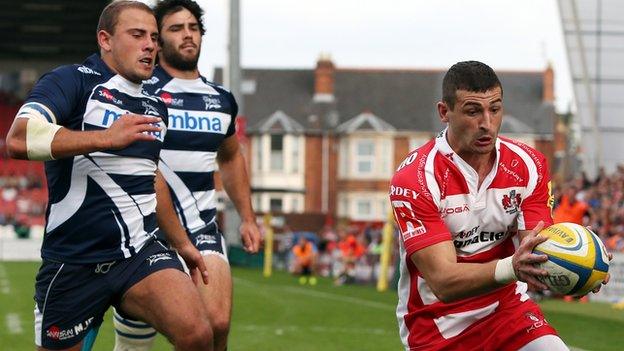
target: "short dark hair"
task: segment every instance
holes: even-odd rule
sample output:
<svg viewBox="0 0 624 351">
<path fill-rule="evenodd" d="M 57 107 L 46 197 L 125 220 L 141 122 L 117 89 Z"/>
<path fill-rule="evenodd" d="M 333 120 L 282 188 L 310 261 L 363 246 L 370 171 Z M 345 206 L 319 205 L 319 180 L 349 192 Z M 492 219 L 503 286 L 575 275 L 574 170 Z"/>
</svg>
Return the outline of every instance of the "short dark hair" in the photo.
<svg viewBox="0 0 624 351">
<path fill-rule="evenodd" d="M 442 88 L 443 100 L 452 110 L 456 101 L 456 94 L 457 90 L 464 90 L 474 92 L 485 92 L 499 86 L 502 92 L 502 86 L 496 74 L 492 68 L 482 62 L 476 61 L 463 61 L 455 64 L 447 71 L 443 79 Z"/>
<path fill-rule="evenodd" d="M 111 34 L 114 34 L 115 28 L 118 22 L 119 16 L 122 11 L 128 8 L 132 8 L 139 9 L 146 11 L 151 14 L 154 14 L 151 8 L 142 2 L 130 0 L 119 0 L 112 2 L 104 8 L 100 16 L 98 24 L 96 33 L 99 33 L 100 30 L 103 30 Z"/>
<path fill-rule="evenodd" d="M 191 0 L 160 0 L 154 8 L 154 11 L 159 31 L 163 30 L 162 29 L 162 22 L 164 17 L 170 14 L 175 13 L 184 9 L 188 10 L 197 20 L 198 22 L 200 33 L 203 37 L 205 30 L 203 23 L 202 17 L 204 13 L 202 9 L 195 1 Z"/>
</svg>

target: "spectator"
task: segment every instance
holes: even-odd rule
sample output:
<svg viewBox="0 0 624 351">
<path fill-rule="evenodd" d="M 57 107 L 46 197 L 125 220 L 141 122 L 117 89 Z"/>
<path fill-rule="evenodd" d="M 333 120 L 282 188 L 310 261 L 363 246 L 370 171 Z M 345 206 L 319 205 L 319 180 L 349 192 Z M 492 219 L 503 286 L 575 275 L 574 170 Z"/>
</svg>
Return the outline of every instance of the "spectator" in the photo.
<svg viewBox="0 0 624 351">
<path fill-rule="evenodd" d="M 299 237 L 298 243 L 293 247 L 292 251 L 294 255 L 294 273 L 300 275 L 299 282 L 302 286 L 307 283 L 311 285 L 316 285 L 317 281 L 315 276 L 314 269 L 316 258 L 316 250 L 312 242 L 308 240 L 304 234 Z"/>
<path fill-rule="evenodd" d="M 337 244 L 341 254 L 342 270 L 335 281 L 335 285 L 341 285 L 347 283 L 355 283 L 355 273 L 356 263 L 360 257 L 362 257 L 366 252 L 366 247 L 360 244 L 354 234 L 349 234 Z"/>
<path fill-rule="evenodd" d="M 575 185 L 570 185 L 565 191 L 565 195 L 562 196 L 560 205 L 554 211 L 554 223 L 569 222 L 575 223 L 583 226 L 583 219 L 587 213 L 588 205 L 583 201 L 578 201 L 577 198 L 578 190 Z"/>
</svg>

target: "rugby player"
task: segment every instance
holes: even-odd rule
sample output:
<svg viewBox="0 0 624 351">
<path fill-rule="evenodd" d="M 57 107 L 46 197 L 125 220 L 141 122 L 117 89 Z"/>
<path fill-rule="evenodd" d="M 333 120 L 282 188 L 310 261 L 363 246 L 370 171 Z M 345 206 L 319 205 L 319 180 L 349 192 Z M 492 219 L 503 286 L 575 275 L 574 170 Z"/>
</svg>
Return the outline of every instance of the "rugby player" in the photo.
<svg viewBox="0 0 624 351">
<path fill-rule="evenodd" d="M 160 33 L 159 65 L 144 86 L 149 93 L 159 96 L 167 105 L 169 117 L 168 131 L 160 157 L 159 168 L 169 186 L 177 214 L 190 239 L 202 255 L 210 277 L 208 285 L 196 284 L 208 313 L 215 341 L 215 350 L 226 350 L 230 324 L 232 300 L 232 282 L 224 238 L 219 230 L 216 219 L 216 197 L 214 183 L 214 173 L 218 168 L 225 191 L 234 204 L 242 220 L 239 230 L 246 252 L 257 253 L 260 243 L 260 236 L 251 204 L 249 183 L 244 159 L 235 134 L 235 122 L 238 110 L 234 96 L 223 88 L 208 81 L 199 72 L 197 64 L 201 48 L 201 39 L 205 31 L 202 21 L 203 10 L 193 0 L 166 0 L 158 3 L 154 9 Z M 149 325 L 131 320 L 116 312 L 114 319 L 116 334 L 116 351 L 137 350 L 150 350 L 156 333 Z"/>
<path fill-rule="evenodd" d="M 15 158 L 45 161 L 49 198 L 44 239 L 41 251 L 43 260 L 35 283 L 35 342 L 39 350 L 89 350 L 106 309 L 112 305 L 128 316 L 147 322 L 168 337 L 178 350 L 213 350 L 212 328 L 197 289 L 174 252 L 154 238 L 160 224 L 169 242 L 185 260 L 191 270 L 199 269 L 205 283 L 208 276 L 200 254 L 177 221 L 165 181 L 156 169 L 167 126 L 167 108 L 162 101 L 144 93 L 141 82 L 151 77 L 157 53 L 158 28 L 152 10 L 141 2 L 116 0 L 103 10 L 97 27 L 97 40 L 101 51 L 87 58 L 83 64 L 62 66 L 44 75 L 37 83 L 19 111 L 7 136 L 8 153 Z"/>
<path fill-rule="evenodd" d="M 399 167 L 391 181 L 390 196 L 397 224 L 400 228 L 401 275 L 398 288 L 399 298 L 397 313 L 401 338 L 406 350 L 518 350 L 527 351 L 548 350 L 569 350 L 527 294 L 527 284 L 538 290 L 547 288 L 537 278 L 548 274 L 533 265 L 547 260 L 547 256 L 532 254 L 533 247 L 547 239 L 537 234 L 543 227 L 553 224 L 551 213 L 553 202 L 548 167 L 545 157 L 538 151 L 520 142 L 498 136 L 504 112 L 502 86 L 494 70 L 481 62 L 468 61 L 455 64 L 445 74 L 442 85 L 443 98 L 437 105 L 438 114 L 447 127 L 433 140 L 409 154 Z"/>
</svg>

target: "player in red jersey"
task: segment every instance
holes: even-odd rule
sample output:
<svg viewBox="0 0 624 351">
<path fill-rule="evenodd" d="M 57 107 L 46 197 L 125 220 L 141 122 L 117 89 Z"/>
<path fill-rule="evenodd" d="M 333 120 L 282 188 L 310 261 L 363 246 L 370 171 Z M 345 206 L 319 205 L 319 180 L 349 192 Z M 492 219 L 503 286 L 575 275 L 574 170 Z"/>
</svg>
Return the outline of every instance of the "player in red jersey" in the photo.
<svg viewBox="0 0 624 351">
<path fill-rule="evenodd" d="M 569 350 L 546 320 L 539 308 L 526 294 L 527 284 L 538 290 L 547 288 L 536 278 L 547 274 L 533 265 L 547 260 L 546 256 L 532 254 L 533 247 L 546 239 L 536 234 L 544 227 L 552 224 L 552 199 L 547 162 L 543 155 L 525 144 L 498 136 L 503 116 L 503 89 L 494 71 L 482 62 L 468 61 L 453 65 L 443 79 L 443 99 L 437 106 L 441 121 L 449 126 L 437 138 L 410 154 L 400 166 L 392 180 L 390 197 L 401 233 L 401 273 L 397 312 L 401 338 L 407 350 Z"/>
</svg>

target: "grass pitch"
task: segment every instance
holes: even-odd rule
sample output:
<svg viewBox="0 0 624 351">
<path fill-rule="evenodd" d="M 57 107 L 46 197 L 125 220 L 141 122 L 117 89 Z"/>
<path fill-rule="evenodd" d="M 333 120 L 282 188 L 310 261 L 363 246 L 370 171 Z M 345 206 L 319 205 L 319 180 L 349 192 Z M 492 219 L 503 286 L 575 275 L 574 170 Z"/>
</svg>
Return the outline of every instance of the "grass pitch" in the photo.
<svg viewBox="0 0 624 351">
<path fill-rule="evenodd" d="M 253 269 L 233 268 L 234 282 L 234 303 L 233 320 L 228 351 L 288 351 L 296 349 L 302 351 L 401 350 L 394 310 L 396 302 L 396 292 L 378 293 L 373 287 L 353 286 L 334 287 L 330 280 L 320 279 L 316 286 L 301 286 L 294 277 L 280 271 L 268 279 L 262 277 L 261 271 Z M 591 303 L 587 304 L 567 303 L 557 300 L 551 300 L 540 303 L 549 321 L 555 326 L 566 343 L 574 348 L 591 351 L 610 350 L 621 350 L 624 342 L 624 312 L 612 309 L 609 304 Z M 33 350 L 33 294 L 34 278 L 40 263 L 30 262 L 0 262 L 0 350 L 7 351 Z M 114 338 L 110 312 L 99 332 L 94 351 L 108 351 L 112 349 Z M 153 350 L 171 350 L 172 346 L 160 335 Z"/>
</svg>

